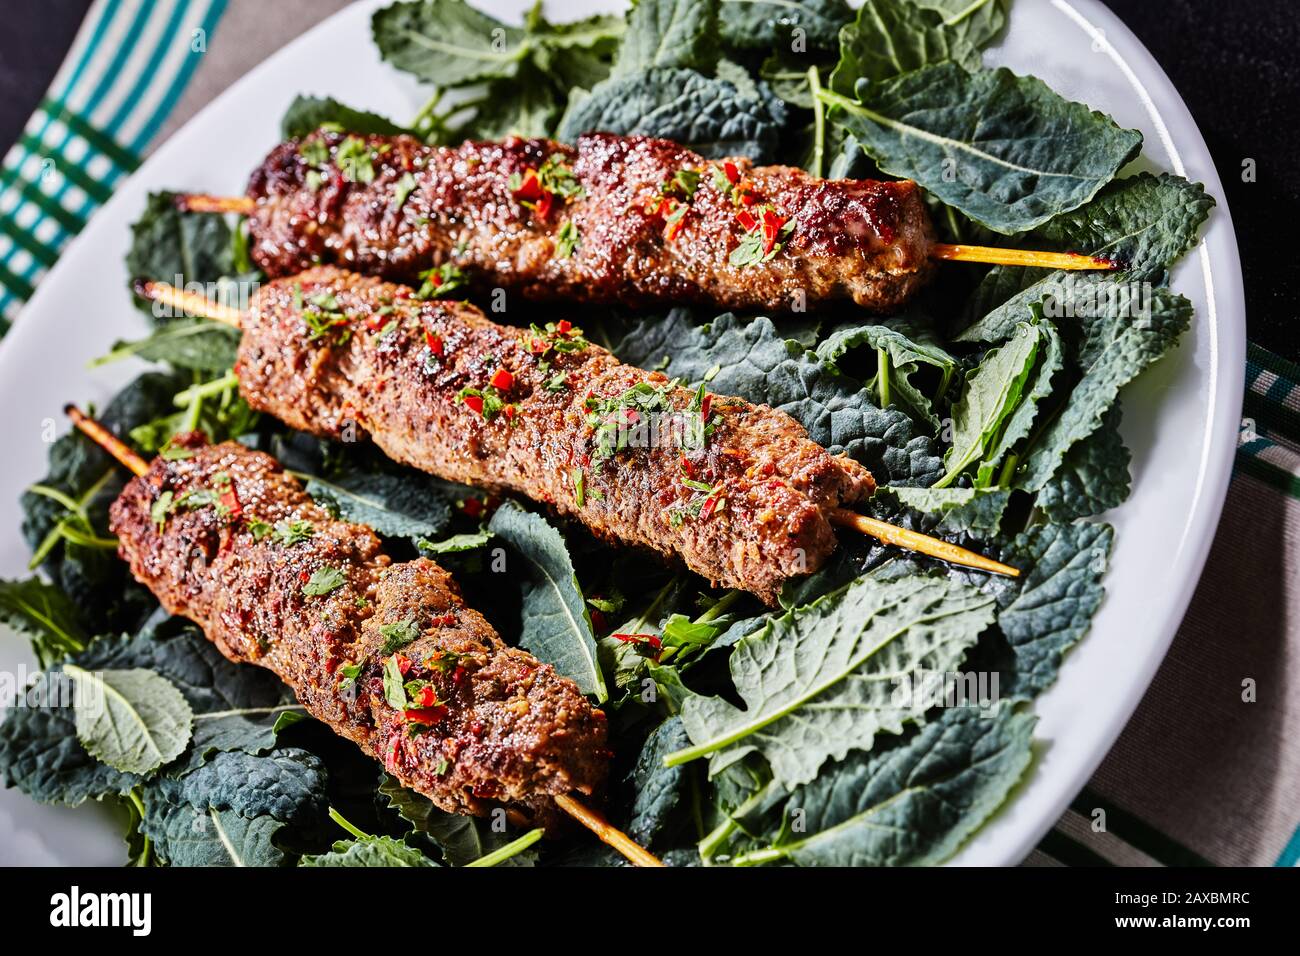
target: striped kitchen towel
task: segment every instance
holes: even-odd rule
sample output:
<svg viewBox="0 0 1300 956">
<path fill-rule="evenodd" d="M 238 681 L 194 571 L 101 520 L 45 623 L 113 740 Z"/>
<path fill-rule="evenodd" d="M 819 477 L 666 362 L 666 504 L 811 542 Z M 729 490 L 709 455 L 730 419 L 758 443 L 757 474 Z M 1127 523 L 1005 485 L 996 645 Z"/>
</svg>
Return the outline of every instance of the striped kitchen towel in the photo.
<svg viewBox="0 0 1300 956">
<path fill-rule="evenodd" d="M 92 213 L 111 195 L 115 186 L 138 166 L 143 153 L 171 113 L 204 54 L 209 39 L 226 10 L 227 0 L 96 0 L 59 72 L 0 169 L 0 332 L 7 327 L 67 243 L 83 228 Z"/>
<path fill-rule="evenodd" d="M 1033 865 L 1300 865 L 1300 696 L 1300 465 L 1300 368 L 1252 345 L 1236 470 L 1205 573 L 1171 650 L 1136 713 L 1098 772 L 1026 862 Z M 17 311 L 63 248 L 159 136 L 176 126 L 269 53 L 344 4 L 345 0 L 275 0 L 275 17 L 267 18 L 264 0 L 96 0 L 47 97 L 3 162 L 0 190 L 0 326 Z M 240 39 L 202 52 L 220 20 L 227 35 Z"/>
</svg>

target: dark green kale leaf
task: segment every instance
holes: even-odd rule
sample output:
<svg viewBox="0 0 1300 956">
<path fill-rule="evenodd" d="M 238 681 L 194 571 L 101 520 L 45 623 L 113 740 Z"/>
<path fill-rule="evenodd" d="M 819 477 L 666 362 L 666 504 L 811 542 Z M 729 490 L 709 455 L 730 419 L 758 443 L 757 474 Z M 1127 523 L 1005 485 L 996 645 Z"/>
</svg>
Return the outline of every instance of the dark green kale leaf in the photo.
<svg viewBox="0 0 1300 956">
<path fill-rule="evenodd" d="M 831 119 L 852 134 L 881 170 L 895 176 L 914 179 L 937 198 L 997 233 L 1022 233 L 1087 202 L 1141 149 L 1141 133 L 1119 128 L 1110 118 L 1064 99 L 1036 78 L 1017 76 L 1007 69 L 968 71 L 953 63 L 940 63 L 875 84 L 859 79 L 853 98 L 826 90 L 822 96 L 832 108 Z"/>
<path fill-rule="evenodd" d="M 1119 434 L 1121 415 L 1120 405 L 1116 403 L 1104 416 L 1100 427 L 1089 436 L 1072 446 L 1065 456 L 1060 468 L 1042 489 L 1034 503 L 1053 522 L 1065 522 L 1102 513 L 1123 503 L 1130 491 L 1129 465 L 1131 454 Z"/>
<path fill-rule="evenodd" d="M 843 761 L 828 766 L 814 781 L 795 790 L 786 801 L 782 824 L 764 847 L 743 853 L 730 862 L 743 865 L 784 862 L 805 866 L 872 866 L 933 865 L 948 859 L 1002 804 L 1031 761 L 1031 739 L 1035 718 L 1003 706 L 992 717 L 971 706 L 949 708 L 901 741 L 867 754 L 856 752 Z M 790 825 L 797 817 L 800 827 Z"/>
<path fill-rule="evenodd" d="M 918 6 L 910 0 L 866 0 L 859 9 L 855 20 L 840 31 L 840 59 L 829 79 L 829 87 L 837 93 L 852 97 L 859 79 L 877 82 L 934 64 L 951 61 L 969 70 L 980 67 L 980 53 L 958 29 L 947 25 L 941 11 Z"/>
<path fill-rule="evenodd" d="M 328 854 L 310 855 L 301 858 L 299 865 L 306 867 L 436 867 L 436 863 L 418 850 L 391 836 L 367 836 L 360 838 L 335 842 Z"/>
<path fill-rule="evenodd" d="M 630 784 L 635 794 L 628 831 L 633 841 L 654 850 L 659 839 L 664 836 L 679 807 L 688 797 L 690 767 L 664 767 L 663 757 L 690 745 L 690 739 L 679 716 L 672 716 L 653 731 L 644 744 L 631 775 Z"/>
<path fill-rule="evenodd" d="M 439 809 L 426 797 L 403 787 L 393 778 L 386 775 L 379 788 L 379 795 L 418 833 L 427 835 L 442 853 L 443 862 L 449 866 L 463 866 L 502 848 L 512 842 L 517 834 L 504 827 L 496 828 L 493 819 L 448 813 Z M 529 850 L 511 857 L 502 865 L 517 866 L 533 866 L 536 860 L 536 852 Z"/>
<path fill-rule="evenodd" d="M 325 125 L 336 126 L 342 130 L 359 135 L 396 135 L 411 132 L 376 113 L 353 109 L 330 97 L 320 97 L 297 95 L 281 119 L 281 138 L 286 140 L 301 138 Z"/>
<path fill-rule="evenodd" d="M 608 698 L 605 681 L 599 665 L 596 643 L 587 605 L 563 536 L 540 515 L 525 510 L 513 501 L 507 501 L 495 512 L 488 529 L 507 544 L 524 563 L 523 574 L 511 574 L 523 582 L 523 637 L 520 644 L 546 663 L 552 664 L 559 673 L 574 680 L 582 693 L 594 695 L 600 702 Z"/>
<path fill-rule="evenodd" d="M 1002 553 L 1002 560 L 1026 571 L 1013 592 L 1003 592 L 997 623 L 1010 644 L 1016 659 L 1009 685 L 999 688 L 1003 698 L 1032 698 L 1055 681 L 1064 653 L 1085 635 L 1104 594 L 1102 583 L 1114 537 L 1113 529 L 1107 524 L 1036 525 L 1016 537 Z"/>
<path fill-rule="evenodd" d="M 337 516 L 345 520 L 370 526 L 379 534 L 397 537 L 436 537 L 447 528 L 451 517 L 450 506 L 423 475 L 410 471 L 378 471 L 351 469 L 325 477 L 314 475 L 304 476 L 308 493 Z"/>
<path fill-rule="evenodd" d="M 229 280 L 251 277 L 240 273 L 249 267 L 237 257 L 236 236 L 221 214 L 182 212 L 177 206 L 174 192 L 150 193 L 141 217 L 132 226 L 132 243 L 126 258 L 127 274 L 131 283 L 140 278 L 181 286 L 191 283 L 218 283 L 223 277 Z M 133 296 L 137 307 L 151 317 L 155 325 L 164 325 L 181 316 L 168 314 L 162 307 L 138 296 Z M 226 302 L 232 290 L 230 282 L 218 284 L 216 297 Z"/>
<path fill-rule="evenodd" d="M 589 94 L 578 93 L 571 99 L 556 136 L 570 143 L 586 131 L 600 131 L 623 135 L 645 135 L 671 139 L 709 158 L 737 155 L 768 163 L 775 156 L 786 119 L 784 103 L 763 83 L 752 84 L 748 91 L 725 79 L 709 77 L 688 69 L 653 68 L 640 74 L 612 78 L 596 86 Z"/>
<path fill-rule="evenodd" d="M 84 650 L 89 640 L 81 610 L 59 589 L 35 577 L 22 580 L 0 580 L 0 622 L 28 637 L 41 668 L 47 668 L 68 655 Z"/>
<path fill-rule="evenodd" d="M 186 319 L 182 318 L 156 329 L 147 338 L 131 341 L 121 340 L 114 342 L 109 352 L 95 361 L 93 365 L 102 365 L 125 358 L 134 357 L 153 362 L 165 362 L 176 368 L 212 373 L 224 373 L 232 367 L 236 359 L 240 335 L 238 330 L 201 318 Z"/>
<path fill-rule="evenodd" d="M 730 48 L 740 50 L 767 50 L 799 43 L 812 50 L 833 50 L 838 42 L 840 28 L 852 19 L 853 12 L 844 0 L 726 0 L 719 4 L 718 19 L 723 43 Z"/>
<path fill-rule="evenodd" d="M 1124 277 L 1133 281 L 1162 283 L 1169 269 L 1195 245 L 1200 227 L 1215 204 L 1201 185 L 1167 174 L 1143 173 L 1109 183 L 1086 205 L 1058 216 L 1014 240 L 1013 246 L 1054 251 L 1070 251 L 1111 258 L 1121 265 Z M 959 336 L 959 341 L 995 341 L 1004 336 L 1027 305 L 1040 300 L 1064 279 L 1064 274 L 1041 269 L 996 266 L 988 272 L 968 304 L 968 314 L 977 321 Z"/>
<path fill-rule="evenodd" d="M 719 54 L 718 44 L 717 3 L 713 0 L 639 0 L 628 13 L 627 27 L 611 74 L 616 77 L 637 74 L 649 68 L 688 68 L 707 73 L 716 67 Z"/>
</svg>

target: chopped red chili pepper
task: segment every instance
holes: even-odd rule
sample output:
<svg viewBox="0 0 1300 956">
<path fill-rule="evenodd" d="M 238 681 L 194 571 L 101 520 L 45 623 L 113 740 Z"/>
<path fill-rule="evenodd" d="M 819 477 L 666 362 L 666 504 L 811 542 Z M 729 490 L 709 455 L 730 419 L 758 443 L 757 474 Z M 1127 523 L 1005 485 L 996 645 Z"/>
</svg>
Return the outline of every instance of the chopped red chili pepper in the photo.
<svg viewBox="0 0 1300 956">
<path fill-rule="evenodd" d="M 386 755 L 385 764 L 387 769 L 392 770 L 397 769 L 401 752 L 401 735 L 394 737 L 391 741 Z"/>
<path fill-rule="evenodd" d="M 717 495 L 710 495 L 704 502 L 700 511 L 700 520 L 706 520 L 713 513 L 721 496 Z"/>
<path fill-rule="evenodd" d="M 483 503 L 480 499 L 471 497 L 463 501 L 460 508 L 467 517 L 474 518 L 480 515 L 483 510 Z"/>
<path fill-rule="evenodd" d="M 395 660 L 400 674 L 405 677 L 413 665 L 412 659 L 403 654 L 399 653 L 394 655 Z"/>
<path fill-rule="evenodd" d="M 723 165 L 725 175 L 729 182 L 734 184 L 739 182 L 740 176 L 738 168 L 734 163 L 726 160 Z"/>
<path fill-rule="evenodd" d="M 517 413 L 516 405 L 512 404 L 508 404 L 502 407 L 502 413 L 507 421 L 513 421 Z"/>
<path fill-rule="evenodd" d="M 510 371 L 504 368 L 500 368 L 495 371 L 490 380 L 490 385 L 495 388 L 501 391 L 507 391 L 511 389 L 514 383 L 514 376 Z"/>
<path fill-rule="evenodd" d="M 242 511 L 242 506 L 239 500 L 233 484 L 220 495 L 220 502 L 228 511 L 229 516 L 233 519 L 238 519 Z"/>
<path fill-rule="evenodd" d="M 680 466 L 683 473 L 689 478 L 694 479 L 695 473 L 695 468 L 693 462 L 683 454 L 680 457 Z"/>
<path fill-rule="evenodd" d="M 403 711 L 404 718 L 409 722 L 430 726 L 437 724 L 446 716 L 448 710 L 444 705 L 426 708 L 410 708 Z"/>
<path fill-rule="evenodd" d="M 751 231 L 757 226 L 758 220 L 752 214 L 745 210 L 741 210 L 735 216 L 747 233 Z"/>
<path fill-rule="evenodd" d="M 543 192 L 542 196 L 537 201 L 535 207 L 535 211 L 539 219 L 544 219 L 548 218 L 553 205 L 554 197 L 552 193 L 548 192 Z"/>
<path fill-rule="evenodd" d="M 763 224 L 764 254 L 769 253 L 775 244 L 782 228 L 788 221 L 788 217 L 779 215 L 774 210 L 768 209 L 763 212 Z"/>
<path fill-rule="evenodd" d="M 710 417 L 712 400 L 713 397 L 711 393 L 706 393 L 703 398 L 701 404 L 701 416 L 703 420 L 707 420 Z"/>
<path fill-rule="evenodd" d="M 426 330 L 425 335 L 426 343 L 431 353 L 436 356 L 442 357 L 445 351 L 443 341 L 440 337 L 431 331 Z"/>
<path fill-rule="evenodd" d="M 537 171 L 529 167 L 525 172 L 520 185 L 512 194 L 515 199 L 528 202 L 536 202 L 542 198 L 544 194 Z"/>
<path fill-rule="evenodd" d="M 435 689 L 431 684 L 427 684 L 420 688 L 414 697 L 414 703 L 421 708 L 430 708 L 438 705 L 438 697 Z"/>
<path fill-rule="evenodd" d="M 484 405 L 482 397 L 469 395 L 464 397 L 463 401 L 471 410 L 478 414 L 482 414 Z"/>
<path fill-rule="evenodd" d="M 641 643 L 646 644 L 657 649 L 661 647 L 661 638 L 655 635 L 647 634 L 638 634 L 616 633 L 611 636 L 615 639 L 625 643 Z"/>
<path fill-rule="evenodd" d="M 558 321 L 556 325 L 556 330 L 561 334 L 568 334 L 573 328 L 572 323 L 568 320 L 561 319 L 563 320 Z"/>
</svg>

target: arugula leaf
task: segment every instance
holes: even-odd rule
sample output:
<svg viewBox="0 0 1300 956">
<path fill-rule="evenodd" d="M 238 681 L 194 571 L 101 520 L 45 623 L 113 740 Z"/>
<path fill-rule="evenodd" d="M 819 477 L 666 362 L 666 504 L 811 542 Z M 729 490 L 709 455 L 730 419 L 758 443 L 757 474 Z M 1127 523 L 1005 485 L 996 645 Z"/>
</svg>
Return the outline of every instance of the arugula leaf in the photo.
<svg viewBox="0 0 1300 956">
<path fill-rule="evenodd" d="M 713 70 L 718 60 L 717 14 L 715 0 L 639 0 L 628 13 L 627 29 L 611 72 L 612 76 L 624 76 L 655 67 L 690 68 L 706 72 Z"/>
<path fill-rule="evenodd" d="M 1032 760 L 1031 740 L 1035 717 L 1003 707 L 991 719 L 972 707 L 951 708 L 897 745 L 871 754 L 854 753 L 790 795 L 784 808 L 785 823 L 766 847 L 733 859 L 733 864 L 746 865 L 783 861 L 798 865 L 861 866 L 936 865 L 949 857 L 1003 803 Z M 797 830 L 787 823 L 797 814 L 803 828 Z"/>
<path fill-rule="evenodd" d="M 1064 653 L 1085 635 L 1104 594 L 1102 583 L 1115 533 L 1109 524 L 1080 523 L 1068 525 L 1036 525 L 1016 537 L 1003 552 L 1003 561 L 1028 570 L 998 614 L 998 624 L 1015 654 L 1015 669 L 1008 686 L 1000 688 L 1003 698 L 1032 698 L 1055 681 Z"/>
<path fill-rule="evenodd" d="M 586 603 L 563 537 L 539 515 L 525 510 L 514 501 L 506 501 L 493 516 L 488 528 L 527 561 L 528 571 L 523 577 L 525 587 L 522 607 L 523 637 L 519 644 L 544 662 L 552 664 L 558 673 L 574 680 L 582 693 L 594 695 L 601 702 L 607 699 L 605 683 L 598 662 L 596 643 Z"/>
<path fill-rule="evenodd" d="M 1104 512 L 1121 504 L 1127 499 L 1130 489 L 1129 463 L 1132 457 L 1119 434 L 1121 414 L 1118 402 L 1104 416 L 1100 427 L 1089 436 L 1073 445 L 1066 454 L 1061 466 L 1039 493 L 1034 505 L 1052 521 L 1064 523 Z"/>
<path fill-rule="evenodd" d="M 179 690 L 164 677 L 145 669 L 89 671 L 67 662 L 62 671 L 73 679 L 76 689 L 75 720 L 78 739 L 93 757 L 124 773 L 147 775 L 180 755 L 190 741 L 193 727 L 193 712 Z"/>
<path fill-rule="evenodd" d="M 177 368 L 215 373 L 228 371 L 235 363 L 240 336 L 238 330 L 201 318 L 176 320 L 154 331 L 146 338 L 133 341 L 115 341 L 108 353 L 92 362 L 90 366 L 95 367 L 130 357 L 134 357 L 153 362 L 166 362 Z"/>
<path fill-rule="evenodd" d="M 1011 0 L 914 0 L 919 6 L 937 11 L 942 15 L 945 26 L 977 49 L 983 48 L 1001 31 L 1005 24 L 1007 9 Z"/>
<path fill-rule="evenodd" d="M 456 867 L 465 865 L 503 848 L 514 840 L 511 831 L 495 831 L 489 819 L 449 813 L 438 809 L 427 797 L 402 787 L 393 777 L 385 775 L 377 793 L 418 832 L 426 835 L 439 847 L 445 865 Z M 531 851 L 513 856 L 505 863 L 512 866 L 533 866 L 536 859 L 536 853 Z"/>
<path fill-rule="evenodd" d="M 1122 264 L 1126 278 L 1136 281 L 1161 282 L 1169 269 L 1195 245 L 1200 227 L 1215 204 L 1200 185 L 1175 176 L 1141 173 L 1106 185 L 1089 204 L 1057 217 L 1017 239 L 1012 245 L 1038 249 L 1074 251 L 1090 255 L 1109 257 Z M 1048 270 L 997 266 L 988 272 L 976 290 L 966 311 L 978 320 L 958 336 L 958 341 L 996 341 L 1004 336 L 1026 306 L 1062 284 L 1065 274 Z"/>
<path fill-rule="evenodd" d="M 1074 359 L 1083 376 L 1072 390 L 1068 402 L 1032 440 L 1025 451 L 1025 464 L 1016 479 L 1017 486 L 1033 492 L 1042 489 L 1057 470 L 1071 447 L 1097 430 L 1121 388 L 1169 350 L 1189 326 L 1192 313 L 1191 302 L 1167 289 L 1155 289 L 1145 303 L 1129 297 L 1130 288 L 1105 279 L 1093 279 L 1087 284 L 1104 293 L 1091 300 L 1085 295 L 1071 304 L 1084 334 Z"/>
<path fill-rule="evenodd" d="M 29 638 L 35 656 L 43 669 L 71 654 L 84 650 L 89 639 L 81 617 L 81 611 L 62 590 L 34 577 L 23 580 L 0 580 L 0 621 Z"/>
<path fill-rule="evenodd" d="M 859 80 L 855 99 L 825 90 L 821 97 L 833 108 L 831 119 L 850 133 L 885 173 L 915 180 L 934 196 L 997 233 L 1023 232 L 1088 201 L 1141 149 L 1141 133 L 1120 128 L 1108 117 L 1060 97 L 1037 78 L 1017 76 L 1004 68 L 970 73 L 953 63 L 941 63 L 874 84 Z"/>
<path fill-rule="evenodd" d="M 840 32 L 840 58 L 829 80 L 830 89 L 843 95 L 853 96 L 859 78 L 877 82 L 933 64 L 951 61 L 969 70 L 980 67 L 980 52 L 955 28 L 947 26 L 940 11 L 918 6 L 910 0 L 866 0 L 853 22 L 846 25 Z"/>
<path fill-rule="evenodd" d="M 579 93 L 571 99 L 556 136 L 569 143 L 585 132 L 600 131 L 626 136 L 643 135 L 670 139 L 709 158 L 741 155 L 758 162 L 768 162 L 775 155 L 786 120 L 785 106 L 764 83 L 755 84 L 753 92 L 746 92 L 725 79 L 708 77 L 689 69 L 654 68 L 637 75 L 614 77 L 595 86 L 589 94 Z"/>
<path fill-rule="evenodd" d="M 809 48 L 820 50 L 834 49 L 840 28 L 852 18 L 852 11 L 844 0 L 720 0 L 718 7 L 719 26 L 722 40 L 728 47 L 741 50 L 759 50 L 791 45 L 795 38 L 797 29 Z"/>
<path fill-rule="evenodd" d="M 906 317 L 896 317 L 877 324 L 844 327 L 833 332 L 816 349 L 817 358 L 839 371 L 841 358 L 853 349 L 863 346 L 876 350 L 880 362 L 876 376 L 865 386 L 877 396 L 877 404 L 885 407 L 895 401 L 914 415 L 923 418 L 937 429 L 941 422 L 933 410 L 933 403 L 942 397 L 957 367 L 957 360 L 941 346 L 931 330 Z M 923 364 L 939 371 L 940 382 L 935 396 L 927 396 L 911 380 Z"/>
<path fill-rule="evenodd" d="M 133 283 L 138 277 L 177 285 L 216 282 L 222 277 L 237 277 L 241 264 L 236 261 L 234 237 L 224 217 L 219 214 L 182 212 L 176 205 L 176 194 L 169 192 L 149 193 L 144 211 L 132 227 L 132 242 L 126 258 L 127 273 Z M 133 294 L 134 303 L 157 325 L 165 325 L 172 320 L 155 312 L 154 303 Z"/>
<path fill-rule="evenodd" d="M 302 138 L 326 125 L 333 125 L 347 132 L 360 135 L 397 135 L 411 132 L 376 113 L 353 109 L 330 97 L 305 96 L 300 94 L 293 101 L 281 119 L 281 139 L 286 140 Z"/>
<path fill-rule="evenodd" d="M 305 867 L 437 867 L 436 863 L 418 850 L 392 837 L 369 835 L 363 838 L 335 841 L 329 853 L 318 855 L 308 855 L 301 858 L 298 865 Z"/>
<path fill-rule="evenodd" d="M 672 755 L 672 764 L 714 753 L 714 769 L 756 748 L 767 758 L 775 778 L 790 787 L 813 779 L 826 759 L 843 759 L 851 749 L 870 749 L 877 732 L 902 733 L 904 723 L 921 718 L 925 704 L 897 696 L 897 675 L 923 670 L 944 673 L 955 671 L 966 653 L 994 617 L 994 600 L 969 587 L 937 578 L 910 577 L 885 584 L 865 577 L 836 593 L 776 618 L 738 643 L 730 659 L 731 676 L 745 708 L 741 710 L 724 698 L 695 696 L 686 700 L 680 716 L 695 746 Z"/>
<path fill-rule="evenodd" d="M 655 356 L 661 336 L 669 334 L 672 343 L 667 372 L 695 385 L 716 365 L 719 370 L 708 386 L 718 394 L 734 395 L 785 411 L 806 428 L 810 438 L 835 453 L 845 452 L 868 467 L 882 484 L 930 485 L 943 470 L 929 437 L 917 433 L 911 419 L 899 409 L 880 409 L 856 380 L 836 372 L 803 347 L 782 337 L 770 319 L 759 318 L 744 322 L 729 313 L 704 326 L 692 326 L 681 312 L 671 313 L 659 331 L 649 324 L 639 344 L 634 344 L 635 332 L 616 345 L 617 354 L 625 361 L 645 367 L 649 363 L 638 360 L 648 347 Z"/>
<path fill-rule="evenodd" d="M 425 477 L 413 472 L 389 472 L 353 468 L 327 478 L 320 475 L 304 475 L 307 493 L 338 517 L 351 522 L 368 525 L 379 534 L 396 537 L 434 537 L 447 528 L 451 515 L 450 506 Z"/>
<path fill-rule="evenodd" d="M 1042 333 L 1037 325 L 1021 322 L 1010 340 L 1001 347 L 990 350 L 967 378 L 964 390 L 953 410 L 953 440 L 945 459 L 946 473 L 935 484 L 935 488 L 943 488 L 968 469 L 981 462 L 999 443 L 1003 427 L 1021 402 L 1025 387 L 1030 377 L 1042 338 Z M 990 458 L 987 464 L 996 466 L 996 461 Z"/>
<path fill-rule="evenodd" d="M 873 504 L 886 502 L 892 499 L 902 506 L 919 512 L 940 516 L 940 521 L 930 533 L 954 535 L 964 533 L 987 538 L 996 535 L 1010 497 L 1010 490 L 995 488 L 929 488 L 883 487 L 872 497 Z"/>
</svg>

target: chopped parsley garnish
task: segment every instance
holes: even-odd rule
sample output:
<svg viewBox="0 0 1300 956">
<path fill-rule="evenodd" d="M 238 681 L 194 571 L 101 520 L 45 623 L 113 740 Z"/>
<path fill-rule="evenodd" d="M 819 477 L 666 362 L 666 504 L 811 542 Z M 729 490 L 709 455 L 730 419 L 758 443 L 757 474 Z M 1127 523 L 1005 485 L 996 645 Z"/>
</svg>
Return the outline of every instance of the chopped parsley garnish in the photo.
<svg viewBox="0 0 1300 956">
<path fill-rule="evenodd" d="M 347 663 L 338 668 L 339 677 L 339 689 L 345 691 L 349 690 L 353 687 L 363 668 L 363 663 Z"/>
<path fill-rule="evenodd" d="M 381 653 L 386 654 L 391 654 L 415 641 L 422 634 L 421 630 L 414 620 L 409 619 L 401 622 L 383 625 L 379 629 L 379 633 L 385 638 L 385 642 L 382 646 Z"/>
<path fill-rule="evenodd" d="M 771 206 L 765 206 L 757 217 L 747 211 L 742 211 L 736 216 L 747 232 L 729 256 L 730 265 L 737 267 L 756 265 L 771 260 L 783 247 L 784 243 L 795 227 L 795 220 L 777 214 Z"/>
<path fill-rule="evenodd" d="M 575 503 L 578 508 L 584 507 L 585 503 L 585 473 L 579 468 L 574 468 L 571 472 L 571 476 L 574 487 L 575 499 Z"/>
<path fill-rule="evenodd" d="M 416 299 L 427 300 L 445 297 L 466 285 L 467 280 L 463 271 L 453 263 L 448 262 L 419 273 L 423 284 L 414 295 Z"/>
<path fill-rule="evenodd" d="M 160 532 L 164 529 L 166 520 L 172 509 L 175 494 L 169 490 L 163 492 L 152 504 L 150 512 L 151 519 Z"/>
<path fill-rule="evenodd" d="M 335 162 L 345 180 L 363 184 L 373 183 L 375 176 L 373 161 L 375 154 L 362 138 L 349 135 L 338 148 L 335 154 Z"/>
<path fill-rule="evenodd" d="M 311 523 L 300 519 L 289 521 L 282 520 L 273 524 L 257 519 L 253 519 L 247 522 L 248 529 L 259 542 L 269 536 L 274 538 L 275 543 L 286 547 L 307 541 L 315 534 L 315 528 Z"/>
<path fill-rule="evenodd" d="M 299 148 L 299 155 L 305 163 L 312 167 L 323 167 L 329 163 L 329 148 L 322 139 L 309 139 L 301 144 Z"/>
<path fill-rule="evenodd" d="M 566 220 L 561 226 L 557 234 L 555 244 L 555 257 L 562 260 L 570 258 L 581 242 L 581 236 L 579 230 L 572 220 Z"/>
<path fill-rule="evenodd" d="M 556 153 L 551 155 L 538 169 L 527 168 L 523 174 L 512 173 L 508 181 L 508 186 L 514 198 L 523 206 L 534 212 L 539 219 L 547 219 L 557 196 L 564 200 L 580 196 L 584 191 L 561 154 Z"/>
<path fill-rule="evenodd" d="M 411 172 L 405 172 L 395 185 L 394 194 L 394 210 L 400 210 L 417 186 L 417 181 Z"/>
<path fill-rule="evenodd" d="M 585 350 L 591 344 L 584 338 L 582 329 L 574 326 L 566 319 L 558 322 L 547 322 L 544 327 L 534 323 L 530 324 L 530 334 L 523 337 L 523 344 L 527 351 L 543 359 L 548 359 L 551 353 L 573 353 Z"/>
<path fill-rule="evenodd" d="M 611 398 L 588 398 L 583 405 L 587 412 L 586 422 L 594 431 L 595 447 L 592 454 L 592 462 L 600 462 L 616 455 L 627 447 L 630 427 L 638 425 L 643 414 L 649 414 L 672 411 L 671 395 L 679 383 L 674 380 L 657 387 L 644 381 Z"/>
<path fill-rule="evenodd" d="M 302 593 L 308 596 L 323 596 L 343 587 L 346 582 L 345 576 L 340 569 L 329 566 L 323 566 L 314 572 L 302 588 Z"/>
<path fill-rule="evenodd" d="M 447 759 L 443 758 L 437 764 L 434 771 L 436 776 L 444 776 L 448 771 L 450 767 L 450 763 Z"/>
<path fill-rule="evenodd" d="M 664 511 L 672 528 L 680 527 L 685 520 L 706 520 L 713 514 L 725 510 L 726 500 L 724 494 L 725 486 L 721 484 L 715 486 L 683 477 L 681 484 L 693 492 L 692 496 L 685 501 L 672 505 Z"/>
<path fill-rule="evenodd" d="M 383 684 L 385 699 L 388 704 L 397 709 L 403 709 L 407 706 L 405 686 L 398 655 L 394 654 L 385 663 L 383 670 Z"/>
<path fill-rule="evenodd" d="M 516 420 L 517 409 L 514 404 L 505 402 L 498 388 L 491 384 L 483 388 L 466 387 L 457 392 L 457 398 L 488 421 L 493 421 L 498 415 L 502 415 L 513 424 Z"/>
</svg>

